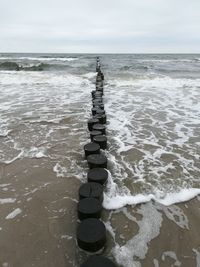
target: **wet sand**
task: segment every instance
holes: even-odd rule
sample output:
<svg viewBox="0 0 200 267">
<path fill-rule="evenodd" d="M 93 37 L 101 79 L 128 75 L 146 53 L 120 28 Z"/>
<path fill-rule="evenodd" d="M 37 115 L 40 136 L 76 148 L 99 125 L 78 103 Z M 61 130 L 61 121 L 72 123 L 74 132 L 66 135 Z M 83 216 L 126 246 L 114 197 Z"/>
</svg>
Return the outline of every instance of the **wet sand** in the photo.
<svg viewBox="0 0 200 267">
<path fill-rule="evenodd" d="M 76 207 L 77 189 L 80 183 L 77 179 L 73 178 L 69 179 L 58 179 L 52 171 L 53 167 L 47 160 L 35 159 L 23 159 L 18 160 L 11 164 L 6 166 L 1 166 L 1 181 L 7 183 L 9 179 L 15 192 L 11 190 L 3 192 L 2 198 L 13 198 L 17 197 L 18 201 L 15 203 L 0 205 L 1 214 L 0 225 L 2 229 L 0 232 L 0 266 L 7 266 L 11 267 L 24 266 L 42 266 L 76 266 L 72 263 L 76 261 L 75 252 L 76 251 L 74 239 L 76 228 Z M 13 219 L 5 219 L 7 215 L 11 213 L 15 208 L 19 208 L 23 211 Z"/>
<path fill-rule="evenodd" d="M 186 203 L 176 205 L 181 209 L 187 217 L 189 221 L 189 229 L 185 229 L 181 228 L 175 223 L 167 218 L 163 214 L 163 220 L 161 230 L 159 236 L 152 240 L 150 244 L 146 259 L 142 262 L 142 266 L 148 266 L 148 262 L 153 262 L 154 258 L 158 260 L 160 264 L 159 266 L 167 267 L 170 266 L 180 266 L 184 267 L 191 266 L 198 267 L 197 262 L 197 256 L 194 249 L 200 250 L 200 231 L 199 227 L 200 215 L 199 201 L 197 198 Z M 165 251 L 171 251 L 175 252 L 178 260 L 176 260 L 171 257 L 165 255 Z"/>
<path fill-rule="evenodd" d="M 77 222 L 76 208 L 77 202 L 77 194 L 80 182 L 76 177 L 66 178 L 58 178 L 52 170 L 54 165 L 50 163 L 48 159 L 23 159 L 17 160 L 11 164 L 7 165 L 1 165 L 1 172 L 0 174 L 1 184 L 11 184 L 1 188 L 1 198 L 5 199 L 10 198 L 16 198 L 17 202 L 0 205 L 1 216 L 0 221 L 0 266 L 5 267 L 49 266 L 70 267 L 78 267 L 87 256 L 85 252 L 79 250 L 76 244 L 75 237 Z M 133 262 L 140 262 L 143 267 L 151 266 L 170 267 L 168 266 L 197 267 L 197 257 L 195 250 L 200 251 L 200 230 L 199 226 L 200 216 L 199 200 L 197 198 L 187 202 L 176 205 L 183 213 L 182 224 L 180 215 L 174 216 L 173 220 L 166 217 L 166 211 L 167 207 L 162 206 L 152 202 L 135 206 L 128 206 L 116 211 L 103 211 L 103 219 L 106 224 L 108 231 L 108 242 L 103 254 L 113 259 L 113 249 L 116 245 L 123 246 L 133 238 L 138 235 L 138 231 L 143 231 L 137 225 L 143 218 L 140 211 L 141 208 L 146 208 L 145 212 L 152 209 L 160 214 L 161 221 L 156 236 L 151 241 L 151 224 L 144 220 L 144 228 L 147 227 L 146 234 L 146 238 L 149 234 L 150 239 L 147 245 L 144 259 L 134 257 Z M 10 219 L 5 218 L 16 208 L 21 209 L 21 213 Z M 144 242 L 144 247 L 140 245 L 138 246 L 145 248 L 145 237 L 144 240 L 138 238 L 138 242 Z"/>
</svg>

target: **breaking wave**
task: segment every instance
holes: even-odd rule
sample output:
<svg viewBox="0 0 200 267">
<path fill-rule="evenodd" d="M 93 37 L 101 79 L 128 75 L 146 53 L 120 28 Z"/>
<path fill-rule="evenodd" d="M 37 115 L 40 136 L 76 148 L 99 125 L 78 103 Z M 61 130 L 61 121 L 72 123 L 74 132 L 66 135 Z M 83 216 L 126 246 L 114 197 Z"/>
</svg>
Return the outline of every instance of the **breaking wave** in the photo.
<svg viewBox="0 0 200 267">
<path fill-rule="evenodd" d="M 40 71 L 57 70 L 61 70 L 69 68 L 71 66 L 67 65 L 54 64 L 42 63 L 34 64 L 24 65 L 24 66 L 18 63 L 11 61 L 6 61 L 2 63 L 0 63 L 0 71 Z"/>
</svg>

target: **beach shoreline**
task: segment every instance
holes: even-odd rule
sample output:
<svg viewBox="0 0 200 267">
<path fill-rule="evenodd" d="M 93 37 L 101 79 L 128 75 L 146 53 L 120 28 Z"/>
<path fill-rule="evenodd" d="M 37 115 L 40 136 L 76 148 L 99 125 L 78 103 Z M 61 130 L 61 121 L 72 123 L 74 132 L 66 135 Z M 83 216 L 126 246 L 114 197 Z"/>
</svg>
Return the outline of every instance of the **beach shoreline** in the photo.
<svg viewBox="0 0 200 267">
<path fill-rule="evenodd" d="M 76 177 L 68 178 L 63 177 L 57 178 L 53 170 L 53 165 L 46 159 L 21 159 L 1 168 L 1 180 L 4 184 L 9 176 L 12 181 L 12 187 L 16 190 L 4 191 L 3 196 L 4 199 L 18 199 L 13 203 L 8 203 L 0 206 L 2 215 L 0 221 L 1 230 L 0 233 L 0 262 L 1 266 L 15 267 L 36 266 L 57 266 L 62 267 L 67 266 L 72 267 L 77 266 L 85 259 L 86 255 L 77 248 L 76 241 L 76 229 L 77 221 L 76 208 L 78 199 L 77 192 L 81 183 Z M 116 252 L 129 242 L 129 248 L 132 250 L 134 262 L 140 262 L 142 266 L 160 266 L 167 267 L 172 265 L 177 266 L 187 267 L 188 265 L 196 267 L 198 254 L 194 251 L 199 251 L 200 248 L 199 239 L 200 232 L 198 223 L 200 219 L 199 198 L 197 197 L 187 202 L 167 207 L 151 201 L 145 204 L 141 204 L 132 206 L 127 206 L 118 210 L 104 211 L 103 216 L 103 220 L 107 226 L 108 236 L 108 242 L 104 252 L 109 257 L 114 258 L 112 254 Z M 159 214 L 160 225 L 153 225 L 150 217 L 143 218 L 144 214 L 140 210 L 144 208 L 155 212 L 155 216 Z M 137 236 L 145 237 L 142 244 L 142 239 L 138 238 L 138 251 L 134 251 L 136 243 L 129 240 Z M 5 219 L 10 213 L 16 209 L 20 209 L 21 213 L 9 219 Z M 156 226 L 158 233 L 152 233 L 155 226 Z M 149 226 L 146 225 L 149 219 Z M 143 260 L 139 255 L 144 256 Z M 3 188 L 8 188 L 11 186 L 6 186 Z M 145 221 L 141 225 L 141 220 Z M 126 259 L 131 260 L 126 255 Z M 32 166 L 38 166 L 33 169 Z"/>
</svg>

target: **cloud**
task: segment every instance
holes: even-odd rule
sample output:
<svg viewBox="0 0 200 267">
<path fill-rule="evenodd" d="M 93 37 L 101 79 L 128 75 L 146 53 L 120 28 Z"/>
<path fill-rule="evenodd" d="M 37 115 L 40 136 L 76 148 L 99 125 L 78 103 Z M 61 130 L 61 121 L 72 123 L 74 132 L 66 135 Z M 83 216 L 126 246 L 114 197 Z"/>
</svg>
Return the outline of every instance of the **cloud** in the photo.
<svg viewBox="0 0 200 267">
<path fill-rule="evenodd" d="M 200 1 L 192 0 L 189 2 L 185 0 L 142 0 L 138 1 L 134 0 L 103 0 L 99 1 L 93 0 L 76 0 L 72 1 L 64 0 L 45 0 L 41 1 L 37 0 L 0 0 L 0 50 L 6 52 L 91 52 L 167 52 L 200 52 L 200 40 L 199 36 L 200 28 L 200 19 L 199 15 L 200 5 Z"/>
</svg>

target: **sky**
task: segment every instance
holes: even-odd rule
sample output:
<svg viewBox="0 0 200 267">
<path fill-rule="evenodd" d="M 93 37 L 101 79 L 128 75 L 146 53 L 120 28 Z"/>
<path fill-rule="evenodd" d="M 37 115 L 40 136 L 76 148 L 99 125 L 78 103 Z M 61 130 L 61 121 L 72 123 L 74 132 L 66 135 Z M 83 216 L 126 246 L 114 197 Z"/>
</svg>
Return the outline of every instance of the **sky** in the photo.
<svg viewBox="0 0 200 267">
<path fill-rule="evenodd" d="M 0 0 L 0 52 L 15 52 L 80 53 L 200 53 L 200 0 L 97 0 Z"/>
</svg>

